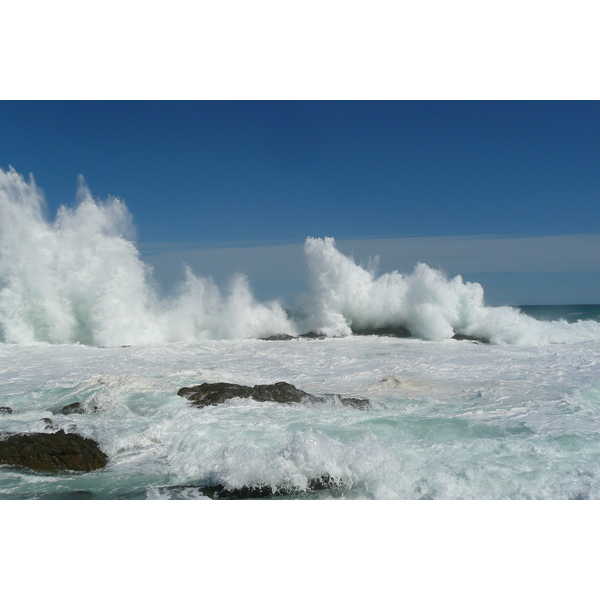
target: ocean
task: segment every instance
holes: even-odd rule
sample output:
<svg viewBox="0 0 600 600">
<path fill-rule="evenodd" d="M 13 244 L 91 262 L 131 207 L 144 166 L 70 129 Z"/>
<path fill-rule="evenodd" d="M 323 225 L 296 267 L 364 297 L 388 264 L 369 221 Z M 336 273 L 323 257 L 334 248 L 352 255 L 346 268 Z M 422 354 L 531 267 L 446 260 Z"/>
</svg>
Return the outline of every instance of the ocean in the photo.
<svg viewBox="0 0 600 600">
<path fill-rule="evenodd" d="M 245 277 L 235 276 L 226 291 L 190 270 L 173 296 L 161 297 L 132 239 L 132 219 L 123 201 L 96 202 L 83 186 L 76 208 L 61 208 L 55 221 L 48 220 L 40 191 L 12 170 L 0 173 L 0 408 L 0 442 L 22 433 L 72 433 L 94 440 L 108 459 L 107 466 L 88 472 L 46 472 L 8 464 L 0 464 L 0 499 L 158 499 L 203 500 L 242 497 L 269 500 L 304 499 L 598 499 L 600 488 L 600 305 L 495 307 L 485 305 L 483 287 L 419 264 L 411 274 L 377 272 L 376 265 L 362 266 L 338 251 L 332 238 L 307 238 L 305 248 L 309 292 L 296 308 L 256 300 Z M 320 400 L 284 404 L 235 396 L 219 404 L 199 407 L 177 393 L 180 388 L 223 382 L 251 387 L 285 381 Z M 348 397 L 369 401 L 366 408 L 342 401 Z M 77 402 L 78 412 L 61 411 Z"/>
</svg>

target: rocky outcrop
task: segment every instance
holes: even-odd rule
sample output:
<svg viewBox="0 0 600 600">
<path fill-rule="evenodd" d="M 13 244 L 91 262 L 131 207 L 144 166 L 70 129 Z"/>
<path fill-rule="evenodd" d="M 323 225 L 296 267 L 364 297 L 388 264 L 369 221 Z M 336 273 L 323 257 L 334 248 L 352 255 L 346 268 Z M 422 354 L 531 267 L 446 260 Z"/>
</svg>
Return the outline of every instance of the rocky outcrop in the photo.
<svg viewBox="0 0 600 600">
<path fill-rule="evenodd" d="M 274 384 L 247 386 L 229 383 L 220 382 L 218 383 L 204 383 L 198 386 L 181 388 L 177 393 L 199 408 L 211 405 L 221 404 L 233 398 L 250 398 L 259 402 L 272 402 L 290 404 L 304 401 L 313 402 L 327 402 L 328 397 L 316 397 L 286 382 L 279 382 Z M 370 400 L 357 398 L 344 398 L 338 395 L 329 397 L 333 400 L 338 400 L 343 404 L 354 408 L 365 409 L 370 408 Z"/>
<path fill-rule="evenodd" d="M 13 409 L 9 407 L 1 406 L 0 407 L 0 414 L 11 414 L 13 413 Z"/>
<path fill-rule="evenodd" d="M 2 434 L 8 436 L 0 439 L 0 464 L 5 464 L 47 472 L 55 472 L 68 470 L 75 471 L 90 471 L 102 468 L 108 463 L 108 458 L 100 449 L 95 441 L 73 433 L 68 433 L 61 430 L 53 433 Z"/>
</svg>

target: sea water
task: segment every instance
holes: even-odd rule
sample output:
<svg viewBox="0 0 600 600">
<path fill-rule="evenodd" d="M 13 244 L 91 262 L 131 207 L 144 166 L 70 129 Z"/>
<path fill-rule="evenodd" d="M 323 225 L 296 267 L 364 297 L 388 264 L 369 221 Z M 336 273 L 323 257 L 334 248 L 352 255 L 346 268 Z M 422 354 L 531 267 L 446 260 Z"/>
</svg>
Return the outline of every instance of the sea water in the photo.
<svg viewBox="0 0 600 600">
<path fill-rule="evenodd" d="M 82 183 L 76 208 L 61 208 L 55 220 L 46 217 L 43 198 L 34 181 L 0 170 L 0 405 L 13 409 L 0 414 L 0 433 L 33 432 L 61 429 L 95 439 L 110 460 L 106 468 L 88 473 L 45 474 L 5 465 L 0 466 L 0 499 L 207 499 L 201 488 L 214 485 L 232 490 L 247 486 L 294 490 L 283 498 L 413 499 L 584 499 L 600 497 L 600 307 L 486 307 L 481 286 L 419 264 L 411 274 L 378 273 L 376 263 L 363 268 L 337 250 L 333 238 L 307 239 L 305 249 L 310 291 L 297 311 L 286 311 L 280 302 L 258 303 L 245 277 L 236 277 L 226 291 L 189 270 L 177 293 L 161 298 L 134 244 L 131 217 L 121 200 L 96 201 Z M 239 398 L 198 410 L 176 394 L 180 387 L 220 381 L 249 385 L 286 381 L 311 394 L 330 397 L 325 403 L 284 405 Z M 354 335 L 357 330 L 398 327 L 412 336 L 407 338 Z M 336 400 L 334 394 L 368 398 L 372 408 L 359 411 Z M 262 337 L 317 331 L 322 338 L 266 341 Z M 310 491 L 309 480 L 325 476 L 337 484 L 329 490 Z M 82 414 L 62 415 L 60 408 L 78 401 L 88 410 Z"/>
</svg>

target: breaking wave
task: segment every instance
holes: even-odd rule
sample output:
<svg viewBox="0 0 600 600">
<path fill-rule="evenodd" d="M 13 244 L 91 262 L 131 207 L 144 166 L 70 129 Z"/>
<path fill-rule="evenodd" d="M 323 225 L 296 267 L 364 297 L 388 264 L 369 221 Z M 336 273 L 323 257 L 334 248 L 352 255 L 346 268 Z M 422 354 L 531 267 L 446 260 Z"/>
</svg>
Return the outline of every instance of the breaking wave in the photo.
<svg viewBox="0 0 600 600">
<path fill-rule="evenodd" d="M 493 343 L 538 345 L 600 339 L 600 323 L 593 321 L 580 321 L 571 324 L 563 320 L 549 322 L 537 320 L 511 307 L 485 307 L 484 292 L 480 284 L 464 282 L 460 276 L 449 279 L 441 272 L 421 263 L 417 264 L 412 274 L 403 275 L 395 271 L 376 276 L 376 261 L 368 269 L 357 265 L 353 259 L 342 254 L 337 250 L 333 238 L 307 238 L 305 250 L 312 293 L 307 311 L 309 327 L 328 336 L 347 336 L 354 331 L 401 328 L 409 335 L 428 340 L 449 339 L 457 335 Z"/>
<path fill-rule="evenodd" d="M 134 231 L 131 215 L 123 202 L 115 197 L 101 202 L 93 199 L 82 178 L 79 183 L 78 202 L 74 208 L 61 207 L 53 223 L 46 218 L 45 200 L 32 177 L 27 181 L 13 169 L 0 170 L 0 341 L 27 344 L 37 342 L 76 343 L 105 346 L 213 338 L 241 338 L 266 336 L 278 333 L 294 333 L 294 328 L 279 302 L 261 304 L 254 299 L 246 279 L 240 275 L 233 277 L 228 293 L 223 294 L 211 279 L 198 277 L 189 268 L 177 295 L 165 300 L 158 297 L 150 268 L 141 259 L 133 241 Z"/>
<path fill-rule="evenodd" d="M 11 343 L 77 343 L 102 346 L 156 343 L 183 340 L 265 337 L 278 334 L 296 335 L 299 331 L 315 331 L 328 336 L 346 336 L 356 332 L 390 328 L 427 340 L 443 340 L 458 335 L 498 343 L 534 345 L 600 339 L 600 322 L 582 321 L 570 324 L 565 321 L 541 322 L 510 307 L 485 307 L 480 284 L 464 282 L 460 276 L 449 279 L 442 273 L 419 263 L 412 274 L 376 273 L 376 262 L 365 269 L 337 250 L 333 238 L 307 238 L 305 248 L 311 294 L 305 308 L 307 317 L 302 323 L 292 322 L 279 302 L 260 303 L 253 297 L 248 281 L 242 274 L 233 276 L 225 293 L 209 278 L 196 276 L 189 267 L 176 293 L 165 299 L 158 296 L 150 267 L 142 261 L 134 242 L 135 232 L 132 217 L 124 203 L 113 196 L 104 201 L 94 199 L 82 178 L 79 183 L 78 198 L 75 208 L 61 207 L 54 221 L 47 219 L 44 198 L 31 175 L 28 182 L 12 168 L 0 172 L 0 341 Z"/>
</svg>

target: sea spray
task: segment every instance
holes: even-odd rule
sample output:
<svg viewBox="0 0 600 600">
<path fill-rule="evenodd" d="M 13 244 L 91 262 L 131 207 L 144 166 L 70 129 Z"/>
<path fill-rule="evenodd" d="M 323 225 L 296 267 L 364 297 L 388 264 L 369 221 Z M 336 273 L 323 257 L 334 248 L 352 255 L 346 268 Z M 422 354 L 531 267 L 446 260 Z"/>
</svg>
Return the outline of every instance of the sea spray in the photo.
<svg viewBox="0 0 600 600">
<path fill-rule="evenodd" d="M 541 322 L 512 307 L 485 307 L 483 288 L 477 283 L 464 282 L 460 276 L 450 278 L 424 264 L 417 264 L 412 274 L 404 275 L 396 271 L 378 275 L 376 259 L 365 269 L 337 250 L 333 238 L 307 238 L 305 246 L 310 292 L 305 308 L 306 319 L 299 323 L 292 322 L 279 302 L 260 303 L 253 297 L 248 280 L 241 273 L 233 276 L 225 293 L 209 278 L 197 276 L 189 267 L 176 293 L 166 298 L 158 298 L 151 268 L 143 262 L 136 247 L 133 219 L 124 202 L 113 196 L 104 201 L 94 199 L 81 177 L 76 206 L 61 206 L 54 221 L 47 218 L 44 197 L 31 176 L 27 181 L 11 167 L 7 172 L 0 169 L 0 342 L 27 344 L 40 342 L 114 346 L 208 339 L 241 339 L 313 331 L 332 337 L 347 336 L 360 329 L 403 328 L 412 336 L 428 340 L 443 340 L 458 335 L 504 344 L 538 345 L 600 339 L 600 323 L 592 320 Z"/>
<path fill-rule="evenodd" d="M 412 274 L 404 275 L 396 271 L 377 275 L 372 261 L 369 269 L 357 265 L 353 259 L 338 252 L 333 238 L 307 238 L 305 248 L 311 293 L 307 302 L 307 327 L 329 336 L 347 336 L 355 330 L 394 327 L 407 329 L 413 336 L 428 340 L 440 340 L 452 338 L 456 334 L 485 340 L 494 343 L 529 344 L 563 343 L 600 338 L 600 323 L 593 321 L 581 321 L 571 324 L 565 321 L 541 322 L 512 307 L 485 307 L 483 288 L 477 283 L 464 282 L 460 276 L 449 279 L 441 272 L 421 263 L 417 264 Z"/>
<path fill-rule="evenodd" d="M 61 207 L 54 222 L 47 220 L 44 197 L 31 176 L 28 182 L 12 168 L 7 171 L 0 170 L 0 341 L 24 344 L 39 342 L 60 343 L 80 343 L 103 346 L 152 343 L 188 339 L 256 337 L 295 332 L 279 302 L 262 304 L 253 299 L 247 280 L 242 276 L 233 277 L 229 294 L 225 298 L 211 280 L 197 277 L 189 269 L 178 296 L 162 301 L 157 297 L 150 267 L 143 262 L 133 242 L 134 231 L 132 217 L 124 203 L 115 197 L 100 201 L 94 199 L 82 179 L 79 183 L 78 200 L 75 208 Z"/>
</svg>

